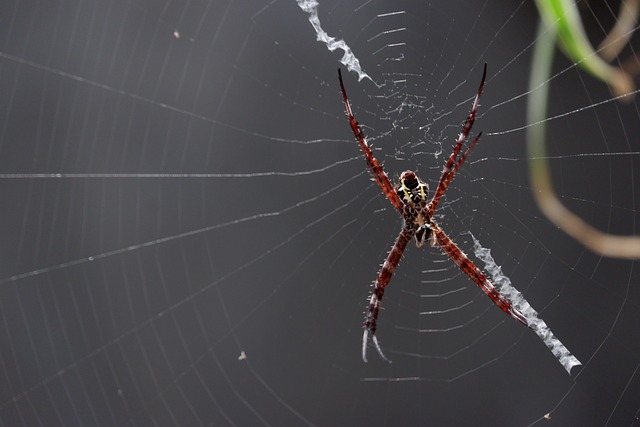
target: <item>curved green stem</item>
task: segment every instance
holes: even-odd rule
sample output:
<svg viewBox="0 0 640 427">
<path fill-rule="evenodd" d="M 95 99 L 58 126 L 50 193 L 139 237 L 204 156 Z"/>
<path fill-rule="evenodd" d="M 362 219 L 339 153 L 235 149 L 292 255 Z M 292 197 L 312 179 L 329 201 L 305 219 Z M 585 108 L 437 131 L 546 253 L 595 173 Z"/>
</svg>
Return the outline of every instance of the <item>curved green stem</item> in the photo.
<svg viewBox="0 0 640 427">
<path fill-rule="evenodd" d="M 527 108 L 527 120 L 530 125 L 526 132 L 530 179 L 532 189 L 535 200 L 540 209 L 549 220 L 577 241 L 592 251 L 604 256 L 621 258 L 640 259 L 640 236 L 616 236 L 608 234 L 594 228 L 564 206 L 555 193 L 551 177 L 550 167 L 548 163 L 545 144 L 546 140 L 546 123 L 549 87 L 549 83 L 557 34 L 554 27 L 548 27 L 543 20 L 539 25 L 537 42 L 534 49 L 533 62 L 529 86 L 530 93 Z"/>
<path fill-rule="evenodd" d="M 538 11 L 547 27 L 552 29 L 556 32 L 560 46 L 569 58 L 590 74 L 608 84 L 617 96 L 629 93 L 634 90 L 634 84 L 629 75 L 620 69 L 612 66 L 602 59 L 591 45 L 585 33 L 577 7 L 573 0 L 536 0 Z"/>
</svg>

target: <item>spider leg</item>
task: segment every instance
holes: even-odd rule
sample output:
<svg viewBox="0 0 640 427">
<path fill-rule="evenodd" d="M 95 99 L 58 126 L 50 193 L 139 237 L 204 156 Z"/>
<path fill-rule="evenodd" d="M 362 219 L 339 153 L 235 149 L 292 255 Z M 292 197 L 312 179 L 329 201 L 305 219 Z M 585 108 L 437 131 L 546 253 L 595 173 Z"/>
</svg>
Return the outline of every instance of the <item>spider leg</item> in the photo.
<svg viewBox="0 0 640 427">
<path fill-rule="evenodd" d="M 345 88 L 343 82 L 340 69 L 338 68 L 339 82 L 351 128 L 363 152 L 368 166 L 375 180 L 386 196 L 395 208 L 401 213 L 403 212 L 403 205 L 402 201 L 396 192 L 388 177 L 379 161 L 374 157 L 370 148 L 367 143 L 362 129 L 356 120 L 353 115 Z"/>
<path fill-rule="evenodd" d="M 429 216 L 432 216 L 442 196 L 448 187 L 449 184 L 466 159 L 470 151 L 480 138 L 481 133 L 476 137 L 461 157 L 456 161 L 461 149 L 469 134 L 475 121 L 476 113 L 479 103 L 480 97 L 483 91 L 486 77 L 487 66 L 485 62 L 482 78 L 470 112 L 466 120 L 455 144 L 452 152 L 444 166 L 443 171 L 434 195 L 429 204 Z"/>
<path fill-rule="evenodd" d="M 518 311 L 495 287 L 485 276 L 481 271 L 461 250 L 440 228 L 438 225 L 432 222 L 431 226 L 437 242 L 444 251 L 458 266 L 467 275 L 484 291 L 499 308 L 516 320 L 526 326 L 529 326 L 527 321 L 523 314 Z"/>
<path fill-rule="evenodd" d="M 384 292 L 384 288 L 388 285 L 393 274 L 405 250 L 408 243 L 412 238 L 415 233 L 415 229 L 404 226 L 397 238 L 394 244 L 380 270 L 377 278 L 374 283 L 367 311 L 365 316 L 362 349 L 362 357 L 364 362 L 367 362 L 367 344 L 369 335 L 371 335 L 373 343 L 382 359 L 390 363 L 390 361 L 383 353 L 375 335 L 377 327 L 377 321 Z"/>
<path fill-rule="evenodd" d="M 459 158 L 452 171 L 447 175 L 446 180 L 443 181 L 443 187 L 445 191 L 449 184 L 452 180 L 457 172 L 465 161 L 469 154 L 469 153 L 479 140 L 482 135 L 482 132 L 479 133 L 474 139 L 467 149 L 460 158 Z"/>
</svg>

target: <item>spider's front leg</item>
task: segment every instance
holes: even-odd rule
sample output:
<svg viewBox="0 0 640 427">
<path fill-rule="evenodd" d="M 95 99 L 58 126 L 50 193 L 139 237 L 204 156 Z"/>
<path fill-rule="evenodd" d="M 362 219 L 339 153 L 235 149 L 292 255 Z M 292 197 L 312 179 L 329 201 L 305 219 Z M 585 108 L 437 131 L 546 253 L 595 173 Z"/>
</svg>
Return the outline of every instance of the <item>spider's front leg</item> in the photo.
<svg viewBox="0 0 640 427">
<path fill-rule="evenodd" d="M 482 78 L 470 112 L 464 123 L 463 128 L 455 144 L 451 154 L 445 163 L 439 182 L 428 209 L 428 216 L 432 217 L 441 198 L 456 174 L 465 161 L 471 150 L 477 143 L 481 137 L 482 131 L 477 135 L 464 153 L 459 157 L 463 144 L 467 139 L 475 122 L 476 114 L 485 83 L 487 71 L 487 65 L 485 62 Z"/>
<path fill-rule="evenodd" d="M 403 204 L 400 198 L 397 194 L 387 175 L 379 161 L 375 158 L 367 142 L 361 127 L 353 115 L 348 97 L 343 83 L 340 69 L 338 69 L 339 80 L 340 88 L 342 93 L 347 115 L 354 135 L 360 146 L 363 153 L 369 169 L 378 185 L 397 211 L 402 214 L 403 208 Z"/>
<path fill-rule="evenodd" d="M 390 363 L 390 361 L 383 353 L 376 337 L 377 321 L 384 292 L 384 288 L 388 285 L 395 270 L 409 241 L 411 240 L 415 233 L 415 228 L 411 226 L 405 225 L 399 234 L 392 248 L 383 264 L 376 280 L 373 285 L 372 293 L 370 297 L 367 311 L 365 316 L 362 349 L 362 357 L 364 362 L 367 362 L 367 343 L 370 334 L 375 347 L 382 359 Z"/>
</svg>

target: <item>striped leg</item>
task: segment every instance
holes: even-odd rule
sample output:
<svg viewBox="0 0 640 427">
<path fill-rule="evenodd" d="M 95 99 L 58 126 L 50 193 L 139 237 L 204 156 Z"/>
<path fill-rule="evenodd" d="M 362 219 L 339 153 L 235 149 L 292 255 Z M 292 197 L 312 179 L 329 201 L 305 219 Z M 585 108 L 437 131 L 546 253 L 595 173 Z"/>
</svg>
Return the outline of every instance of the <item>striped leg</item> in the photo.
<svg viewBox="0 0 640 427">
<path fill-rule="evenodd" d="M 461 250 L 439 227 L 436 223 L 432 223 L 431 226 L 437 242 L 445 252 L 459 267 L 466 274 L 484 291 L 499 308 L 516 320 L 526 326 L 528 326 L 527 320 L 495 287 L 485 276 L 481 271 Z"/>
<path fill-rule="evenodd" d="M 365 317 L 362 350 L 362 357 L 364 362 L 367 362 L 366 351 L 367 353 L 367 341 L 370 334 L 375 347 L 381 357 L 386 361 L 390 363 L 390 361 L 383 353 L 380 347 L 375 334 L 377 326 L 377 320 L 385 287 L 387 286 L 405 250 L 408 243 L 415 233 L 415 229 L 404 226 L 381 268 L 378 277 L 374 283 L 372 293 L 370 297 L 369 304 Z"/>
<path fill-rule="evenodd" d="M 403 210 L 403 205 L 402 201 L 396 192 L 381 164 L 373 155 L 370 148 L 367 143 L 363 131 L 353 115 L 345 88 L 343 83 L 340 69 L 338 69 L 339 79 L 340 86 L 350 125 L 364 155 L 368 166 L 374 178 L 381 189 L 386 196 L 399 213 L 402 214 Z"/>
<path fill-rule="evenodd" d="M 476 113 L 481 95 L 483 91 L 486 77 L 487 67 L 485 62 L 481 83 L 479 87 L 470 112 L 459 135 L 453 150 L 445 165 L 437 187 L 433 197 L 429 205 L 429 217 L 433 216 L 435 210 L 442 196 L 446 190 L 449 184 L 466 159 L 470 151 L 480 138 L 481 133 L 474 139 L 468 148 L 458 160 L 457 158 L 470 132 L 475 121 Z"/>
</svg>

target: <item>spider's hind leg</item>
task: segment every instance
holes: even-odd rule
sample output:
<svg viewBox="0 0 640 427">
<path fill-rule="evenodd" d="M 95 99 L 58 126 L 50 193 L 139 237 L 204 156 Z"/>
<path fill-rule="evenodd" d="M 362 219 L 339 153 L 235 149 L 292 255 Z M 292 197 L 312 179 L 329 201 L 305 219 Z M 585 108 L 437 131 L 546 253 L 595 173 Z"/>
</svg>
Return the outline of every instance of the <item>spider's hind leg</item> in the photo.
<svg viewBox="0 0 640 427">
<path fill-rule="evenodd" d="M 379 355 L 384 361 L 388 363 L 392 363 L 391 360 L 386 357 L 383 353 L 375 334 L 370 335 L 373 343 Z M 367 349 L 367 345 L 369 334 L 369 329 L 365 328 L 363 335 L 362 350 L 362 357 L 364 362 L 367 362 L 367 356 L 366 358 Z"/>
</svg>

